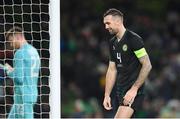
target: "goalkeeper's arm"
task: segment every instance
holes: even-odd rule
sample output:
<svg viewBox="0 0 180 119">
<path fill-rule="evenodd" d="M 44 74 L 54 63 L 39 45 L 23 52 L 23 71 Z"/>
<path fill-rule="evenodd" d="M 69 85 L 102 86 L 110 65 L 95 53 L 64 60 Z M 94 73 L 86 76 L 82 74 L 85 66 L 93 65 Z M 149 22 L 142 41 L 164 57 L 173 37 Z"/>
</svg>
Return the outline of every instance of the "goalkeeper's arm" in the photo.
<svg viewBox="0 0 180 119">
<path fill-rule="evenodd" d="M 0 68 L 1 68 L 6 71 L 7 74 L 11 73 L 14 69 L 7 63 L 5 65 L 1 64 L 0 63 Z"/>
<path fill-rule="evenodd" d="M 13 81 L 19 82 L 17 83 L 22 83 L 23 81 L 22 77 L 23 79 L 23 69 L 22 64 L 23 64 L 21 60 L 17 60 L 15 64 L 15 67 L 14 68 L 12 67 L 7 63 L 5 65 L 1 64 L 0 63 L 0 68 L 4 69 L 6 73 L 9 78 L 16 79 Z"/>
</svg>

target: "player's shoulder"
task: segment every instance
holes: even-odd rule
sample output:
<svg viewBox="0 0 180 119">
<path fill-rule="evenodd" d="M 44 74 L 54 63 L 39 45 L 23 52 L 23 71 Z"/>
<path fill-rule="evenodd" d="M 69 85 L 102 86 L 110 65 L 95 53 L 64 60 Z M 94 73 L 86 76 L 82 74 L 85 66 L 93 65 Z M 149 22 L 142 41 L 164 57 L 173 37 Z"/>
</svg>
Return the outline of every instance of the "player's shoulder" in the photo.
<svg viewBox="0 0 180 119">
<path fill-rule="evenodd" d="M 22 48 L 17 50 L 16 53 L 17 55 L 21 54 L 22 55 L 26 58 L 27 57 L 29 57 L 34 54 L 37 54 L 37 52 L 36 48 L 33 48 L 35 47 L 30 44 L 26 44 L 26 46 Z"/>
<path fill-rule="evenodd" d="M 142 39 L 142 37 L 133 31 L 128 29 L 127 28 L 127 33 L 130 38 L 137 39 Z"/>
<path fill-rule="evenodd" d="M 25 47 L 25 52 L 30 52 L 28 51 L 35 52 L 37 51 L 35 47 L 32 45 L 28 43 L 26 49 Z"/>
<path fill-rule="evenodd" d="M 15 58 L 20 58 L 21 56 L 21 59 L 24 55 L 23 50 L 22 49 L 18 49 L 18 51 L 17 49 L 14 55 Z"/>
<path fill-rule="evenodd" d="M 29 44 L 29 46 L 27 50 L 28 54 L 31 56 L 38 56 L 38 51 L 37 50 L 33 45 Z"/>
</svg>

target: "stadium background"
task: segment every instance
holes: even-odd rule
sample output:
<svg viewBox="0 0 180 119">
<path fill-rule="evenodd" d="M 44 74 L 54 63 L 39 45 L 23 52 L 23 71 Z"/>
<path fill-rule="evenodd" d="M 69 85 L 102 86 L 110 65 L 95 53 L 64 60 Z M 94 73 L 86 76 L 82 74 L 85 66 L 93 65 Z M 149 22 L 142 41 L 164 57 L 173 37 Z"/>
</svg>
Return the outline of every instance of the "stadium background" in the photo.
<svg viewBox="0 0 180 119">
<path fill-rule="evenodd" d="M 103 108 L 102 104 L 103 100 L 105 75 L 108 63 L 108 41 L 111 37 L 108 32 L 104 29 L 103 18 L 103 13 L 108 9 L 113 7 L 123 11 L 125 18 L 125 26 L 130 29 L 138 33 L 143 38 L 153 66 L 153 68 L 146 83 L 146 89 L 147 93 L 145 101 L 143 103 L 143 109 L 138 112 L 138 117 L 180 117 L 180 92 L 179 94 L 180 86 L 180 69 L 180 26 L 180 0 L 100 0 L 61 0 L 61 113 L 62 117 L 112 117 L 113 113 L 112 111 L 106 112 Z"/>
</svg>

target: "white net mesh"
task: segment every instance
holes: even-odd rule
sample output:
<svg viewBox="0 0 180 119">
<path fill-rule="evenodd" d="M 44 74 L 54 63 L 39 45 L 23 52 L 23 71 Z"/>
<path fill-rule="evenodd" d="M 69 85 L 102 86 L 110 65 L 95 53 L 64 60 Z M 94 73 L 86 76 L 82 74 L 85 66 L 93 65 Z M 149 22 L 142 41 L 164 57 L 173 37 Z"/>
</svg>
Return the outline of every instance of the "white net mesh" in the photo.
<svg viewBox="0 0 180 119">
<path fill-rule="evenodd" d="M 34 106 L 34 117 L 37 118 L 49 118 L 49 113 L 50 109 L 49 104 L 49 91 L 50 93 L 49 84 L 49 30 L 49 0 L 0 0 L 0 63 L 3 64 L 8 63 L 12 65 L 13 64 L 13 60 L 14 52 L 7 47 L 6 48 L 5 36 L 5 32 L 14 26 L 19 26 L 23 28 L 24 30 L 25 36 L 29 43 L 33 45 L 38 51 L 41 59 L 41 66 L 39 79 L 38 86 L 38 100 L 36 104 Z M 13 80 L 7 77 L 2 69 L 0 69 L 0 118 L 5 118 L 7 117 L 13 103 Z"/>
</svg>

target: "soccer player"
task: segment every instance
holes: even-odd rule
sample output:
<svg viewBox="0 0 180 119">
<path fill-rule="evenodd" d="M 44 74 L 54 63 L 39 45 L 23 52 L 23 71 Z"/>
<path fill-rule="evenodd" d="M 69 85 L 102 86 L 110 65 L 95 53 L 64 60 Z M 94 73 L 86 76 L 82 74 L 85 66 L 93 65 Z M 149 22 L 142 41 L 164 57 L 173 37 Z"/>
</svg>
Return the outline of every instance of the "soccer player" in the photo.
<svg viewBox="0 0 180 119">
<path fill-rule="evenodd" d="M 26 41 L 25 37 L 21 28 L 16 26 L 12 28 L 6 33 L 6 41 L 9 42 L 10 46 L 14 49 L 16 50 L 14 55 L 13 62 L 13 67 L 7 64 L 5 64 L 5 68 L 8 76 L 13 79 L 14 83 L 14 103 L 8 116 L 8 118 L 33 118 L 33 105 L 36 103 L 38 94 L 38 89 L 37 84 L 38 86 L 38 80 L 40 65 L 40 58 L 38 53 L 36 49 Z"/>
<path fill-rule="evenodd" d="M 142 105 L 143 100 L 144 96 L 144 82 L 148 75 L 152 67 L 151 64 L 150 60 L 146 51 L 144 47 L 143 41 L 141 37 L 132 31 L 129 31 L 131 30 L 125 28 L 123 24 L 123 13 L 120 11 L 116 9 L 112 8 L 105 12 L 103 21 L 105 25 L 105 27 L 109 32 L 110 34 L 114 35 L 112 39 L 111 39 L 109 43 L 110 49 L 110 59 L 108 68 L 106 76 L 106 80 L 105 93 L 104 98 L 103 105 L 106 110 L 111 110 L 112 108 L 111 103 L 111 99 L 110 94 L 115 83 L 116 85 L 116 92 L 117 98 L 119 105 L 116 113 L 115 118 L 129 118 L 133 116 L 133 112 L 134 114 Z"/>
</svg>

